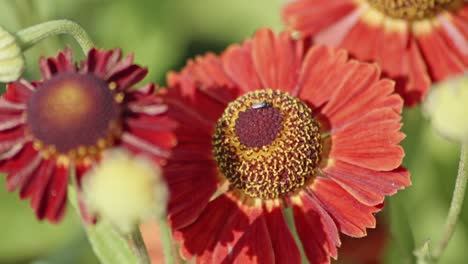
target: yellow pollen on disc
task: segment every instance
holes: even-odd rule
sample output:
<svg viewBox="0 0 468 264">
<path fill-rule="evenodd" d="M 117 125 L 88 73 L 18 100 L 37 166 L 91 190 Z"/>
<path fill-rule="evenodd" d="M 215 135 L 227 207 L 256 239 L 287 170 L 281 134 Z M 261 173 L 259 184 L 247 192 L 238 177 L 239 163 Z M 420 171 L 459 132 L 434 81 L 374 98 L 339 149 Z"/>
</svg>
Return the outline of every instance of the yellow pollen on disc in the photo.
<svg viewBox="0 0 468 264">
<path fill-rule="evenodd" d="M 231 186 L 235 187 L 237 193 L 241 193 L 250 198 L 259 198 L 264 201 L 277 199 L 293 193 L 300 189 L 314 176 L 320 162 L 322 147 L 319 124 L 315 119 L 310 108 L 300 100 L 283 92 L 267 89 L 250 92 L 246 94 L 229 104 L 217 124 L 213 139 L 213 152 L 220 174 L 227 179 Z"/>
<path fill-rule="evenodd" d="M 458 8 L 463 2 L 463 0 L 366 0 L 369 4 L 381 12 L 390 17 L 397 19 L 401 19 L 411 21 L 417 20 L 421 20 L 434 17 L 445 10 L 452 10 Z"/>
</svg>

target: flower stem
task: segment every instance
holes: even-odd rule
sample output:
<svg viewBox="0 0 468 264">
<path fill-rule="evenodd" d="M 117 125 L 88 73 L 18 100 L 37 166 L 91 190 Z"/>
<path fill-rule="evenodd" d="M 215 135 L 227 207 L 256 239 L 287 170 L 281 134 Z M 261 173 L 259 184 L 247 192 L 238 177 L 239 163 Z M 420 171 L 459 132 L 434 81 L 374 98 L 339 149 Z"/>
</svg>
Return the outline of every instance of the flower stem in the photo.
<svg viewBox="0 0 468 264">
<path fill-rule="evenodd" d="M 94 45 L 90 37 L 84 29 L 78 24 L 72 21 L 68 20 L 54 20 L 39 24 L 23 29 L 16 33 L 16 35 L 23 51 L 28 49 L 33 46 L 40 41 L 48 37 L 60 34 L 68 34 L 74 37 L 74 38 L 78 43 L 81 47 L 84 53 L 87 54 L 88 52 Z"/>
<path fill-rule="evenodd" d="M 139 228 L 134 228 L 136 229 L 127 236 L 131 248 L 135 255 L 138 259 L 140 264 L 149 264 L 151 263 L 147 250 L 140 232 Z"/>
<path fill-rule="evenodd" d="M 160 230 L 160 236 L 163 248 L 163 251 L 165 259 L 165 264 L 173 264 L 175 263 L 174 258 L 172 246 L 172 241 L 171 230 L 165 217 L 160 217 L 158 222 Z"/>
<path fill-rule="evenodd" d="M 447 246 L 455 230 L 456 225 L 462 208 L 468 177 L 466 170 L 466 166 L 468 162 L 468 143 L 464 143 L 461 148 L 459 167 L 452 199 L 448 215 L 446 221 L 442 238 L 435 248 L 432 254 L 432 261 L 437 262 L 443 253 Z"/>
</svg>

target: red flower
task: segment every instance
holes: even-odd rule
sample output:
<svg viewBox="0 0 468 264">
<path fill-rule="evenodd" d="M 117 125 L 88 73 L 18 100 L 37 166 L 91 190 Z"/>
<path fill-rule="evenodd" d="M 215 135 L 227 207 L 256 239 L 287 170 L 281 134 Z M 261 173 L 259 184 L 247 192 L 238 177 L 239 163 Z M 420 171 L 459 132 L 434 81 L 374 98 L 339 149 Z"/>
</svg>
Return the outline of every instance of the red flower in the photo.
<svg viewBox="0 0 468 264">
<path fill-rule="evenodd" d="M 283 208 L 291 208 L 298 234 L 308 258 L 313 263 L 329 263 L 331 257 L 337 258 L 337 248 L 340 244 L 339 232 L 355 237 L 366 236 L 366 229 L 376 226 L 373 214 L 380 210 L 385 197 L 410 184 L 409 173 L 401 165 L 404 152 L 398 144 L 405 136 L 400 131 L 403 100 L 393 92 L 393 81 L 381 79 L 379 68 L 375 65 L 349 60 L 345 51 L 315 45 L 305 52 L 303 43 L 292 39 L 287 31 L 276 37 L 270 30 L 264 29 L 257 32 L 253 39 L 230 47 L 219 57 L 209 53 L 192 61 L 179 73 L 171 73 L 168 77 L 169 88 L 163 98 L 168 107 L 167 115 L 178 124 L 174 132 L 178 142 L 163 169 L 170 191 L 168 210 L 175 239 L 182 242 L 181 251 L 184 258 L 195 257 L 199 263 L 300 263 L 300 253 L 284 217 Z"/>
<path fill-rule="evenodd" d="M 437 82 L 453 75 L 464 72 L 468 64 L 468 3 L 463 3 L 463 0 L 440 1 L 430 4 L 426 0 L 410 1 L 380 0 L 298 0 L 290 3 L 283 9 L 283 15 L 286 22 L 291 28 L 298 31 L 302 37 L 312 36 L 315 42 L 347 49 L 352 55 L 361 60 L 374 61 L 381 66 L 383 73 L 396 81 L 396 91 L 404 98 L 406 106 L 412 106 L 420 102 L 426 94 L 432 82 Z"/>
<path fill-rule="evenodd" d="M 133 64 L 133 56 L 123 58 L 120 49 L 108 51 L 92 49 L 79 67 L 74 64 L 72 50 L 68 49 L 54 58 L 40 59 L 40 67 L 44 80 L 31 83 L 25 80 L 8 84 L 7 89 L 0 99 L 0 171 L 8 173 L 7 180 L 7 187 L 10 192 L 18 188 L 21 199 L 31 198 L 31 205 L 39 219 L 47 218 L 50 222 L 57 222 L 63 217 L 65 209 L 69 171 L 74 170 L 79 184 L 84 173 L 98 160 L 105 149 L 115 146 L 122 146 L 134 152 L 144 151 L 153 154 L 155 160 L 159 161 L 167 156 L 167 150 L 173 142 L 164 137 L 164 133 L 158 126 L 159 122 L 166 125 L 163 117 L 159 116 L 167 109 L 153 94 L 155 86 L 151 84 L 135 90 L 134 85 L 147 75 L 147 70 Z M 83 211 L 85 219 L 89 221 L 89 216 Z"/>
</svg>

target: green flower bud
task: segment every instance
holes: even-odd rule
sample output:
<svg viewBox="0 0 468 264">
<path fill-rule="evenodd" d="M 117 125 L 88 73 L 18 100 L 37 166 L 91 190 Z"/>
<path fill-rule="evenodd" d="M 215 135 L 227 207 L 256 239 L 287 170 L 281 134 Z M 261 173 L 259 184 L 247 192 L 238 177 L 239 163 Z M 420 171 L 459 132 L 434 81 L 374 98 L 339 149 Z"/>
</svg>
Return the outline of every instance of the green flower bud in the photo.
<svg viewBox="0 0 468 264">
<path fill-rule="evenodd" d="M 25 68 L 25 61 L 22 52 L 22 50 L 15 36 L 4 29 L 5 28 L 0 27 L 0 82 L 9 82 L 17 80 L 21 75 Z"/>
<path fill-rule="evenodd" d="M 432 125 L 442 136 L 451 140 L 464 143 L 468 142 L 468 74 L 465 74 L 441 83 L 432 88 L 423 106 L 426 114 L 430 117 Z"/>
</svg>

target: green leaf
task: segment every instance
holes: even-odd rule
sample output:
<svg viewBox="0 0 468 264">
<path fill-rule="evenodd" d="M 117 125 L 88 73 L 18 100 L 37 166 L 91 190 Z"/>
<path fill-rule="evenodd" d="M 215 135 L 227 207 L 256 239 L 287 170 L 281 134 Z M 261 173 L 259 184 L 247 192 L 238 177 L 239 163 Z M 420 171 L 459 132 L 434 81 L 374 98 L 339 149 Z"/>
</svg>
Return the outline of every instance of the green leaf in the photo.
<svg viewBox="0 0 468 264">
<path fill-rule="evenodd" d="M 103 221 L 99 221 L 96 225 L 89 225 L 85 227 L 88 238 L 95 253 L 99 259 L 104 264 L 125 263 L 129 264 L 139 264 L 138 258 L 135 256 L 128 243 L 124 237 L 119 233 L 107 222 Z M 77 208 L 77 199 L 75 189 L 69 186 L 69 197 L 74 207 Z"/>
</svg>

